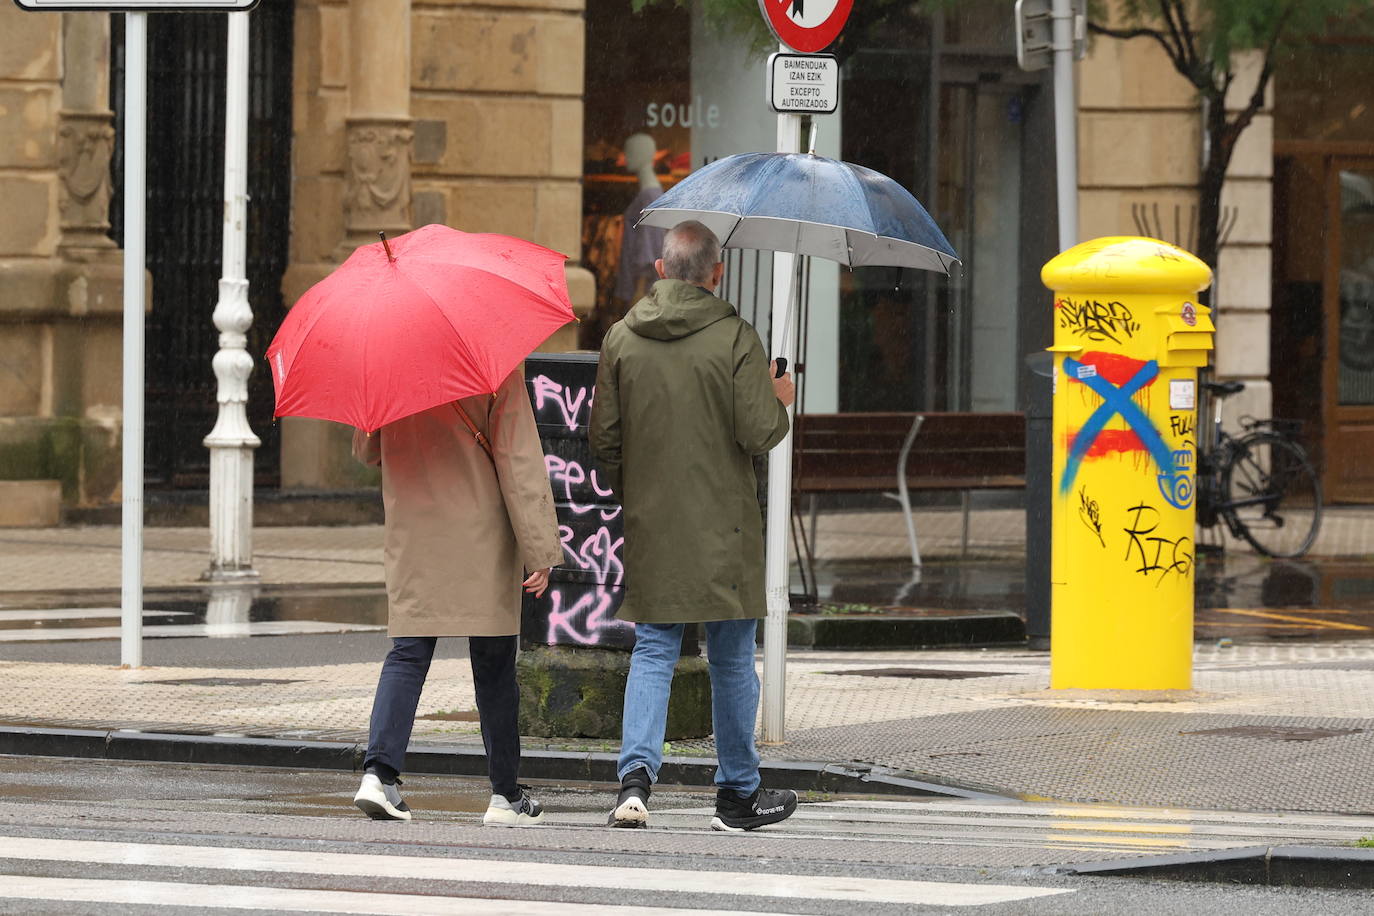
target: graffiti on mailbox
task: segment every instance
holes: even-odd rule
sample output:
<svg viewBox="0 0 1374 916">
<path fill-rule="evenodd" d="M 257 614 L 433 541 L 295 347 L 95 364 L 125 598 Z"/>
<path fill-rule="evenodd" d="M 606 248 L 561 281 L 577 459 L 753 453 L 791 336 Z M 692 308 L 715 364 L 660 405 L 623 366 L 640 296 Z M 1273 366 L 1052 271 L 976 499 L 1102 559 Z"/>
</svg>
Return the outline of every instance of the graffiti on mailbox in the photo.
<svg viewBox="0 0 1374 916">
<path fill-rule="evenodd" d="M 1176 449 L 1169 446 L 1137 399 L 1148 397 L 1149 388 L 1159 379 L 1159 365 L 1155 360 L 1143 361 L 1117 354 L 1089 351 L 1080 359 L 1064 358 L 1063 372 L 1070 382 L 1081 386 L 1085 396 L 1095 398 L 1098 405 L 1079 429 L 1069 431 L 1066 462 L 1060 488 L 1061 496 L 1067 496 L 1072 490 L 1083 461 L 1115 453 L 1136 457 L 1156 465 L 1159 490 L 1169 504 L 1179 509 L 1186 509 L 1193 501 L 1193 451 L 1191 446 Z M 1125 428 L 1107 428 L 1113 421 L 1121 421 Z"/>
</svg>

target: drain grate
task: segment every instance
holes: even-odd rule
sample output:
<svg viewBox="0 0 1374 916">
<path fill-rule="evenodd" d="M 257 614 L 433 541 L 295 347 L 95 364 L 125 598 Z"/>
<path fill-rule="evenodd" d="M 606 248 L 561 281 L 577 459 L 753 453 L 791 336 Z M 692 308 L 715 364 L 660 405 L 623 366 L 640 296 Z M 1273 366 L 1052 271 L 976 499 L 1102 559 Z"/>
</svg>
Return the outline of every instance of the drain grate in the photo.
<svg viewBox="0 0 1374 916">
<path fill-rule="evenodd" d="M 825 672 L 832 675 L 875 677 L 893 677 L 955 680 L 988 677 L 1011 676 L 1013 672 L 996 672 L 938 669 L 904 668 L 893 667 L 855 670 Z"/>
<path fill-rule="evenodd" d="M 234 677 L 213 677 L 190 678 L 144 681 L 140 683 L 177 686 L 210 686 L 249 687 L 279 684 L 300 683 L 302 679 L 281 679 Z"/>
<path fill-rule="evenodd" d="M 1313 741 L 1333 737 L 1363 733 L 1364 729 L 1356 728 L 1341 729 L 1335 728 L 1320 728 L 1289 726 L 1264 726 L 1252 725 L 1193 731 L 1179 732 L 1183 735 L 1198 735 L 1245 738 L 1278 741 Z"/>
</svg>

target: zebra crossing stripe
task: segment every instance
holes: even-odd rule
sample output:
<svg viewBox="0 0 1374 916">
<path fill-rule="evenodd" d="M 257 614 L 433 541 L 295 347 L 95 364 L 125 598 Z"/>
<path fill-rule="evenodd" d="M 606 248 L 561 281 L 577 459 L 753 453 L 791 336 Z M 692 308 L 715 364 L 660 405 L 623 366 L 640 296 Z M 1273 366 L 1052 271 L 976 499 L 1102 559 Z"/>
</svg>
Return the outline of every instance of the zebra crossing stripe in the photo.
<svg viewBox="0 0 1374 916">
<path fill-rule="evenodd" d="M 436 880 L 567 888 L 635 888 L 637 893 L 653 892 L 728 895 L 785 900 L 830 900 L 851 902 L 973 906 L 1016 901 L 1071 892 L 1063 889 L 991 884 L 970 884 L 853 877 L 602 866 L 486 859 L 353 854 L 287 850 L 5 837 L 0 837 L 0 859 L 78 862 L 104 864 L 323 875 L 411 880 Z M 6 877 L 2 894 L 7 893 L 11 878 Z"/>
<path fill-rule="evenodd" d="M 409 916 L 488 916 L 601 916 L 609 911 L 618 916 L 759 916 L 757 912 L 630 906 L 614 906 L 519 900 L 344 891 L 335 891 L 149 881 L 5 876 L 0 889 L 0 900 L 31 900 L 132 905 L 143 907 L 170 906 L 211 909 L 238 909 L 347 914 L 405 914 Z"/>
</svg>

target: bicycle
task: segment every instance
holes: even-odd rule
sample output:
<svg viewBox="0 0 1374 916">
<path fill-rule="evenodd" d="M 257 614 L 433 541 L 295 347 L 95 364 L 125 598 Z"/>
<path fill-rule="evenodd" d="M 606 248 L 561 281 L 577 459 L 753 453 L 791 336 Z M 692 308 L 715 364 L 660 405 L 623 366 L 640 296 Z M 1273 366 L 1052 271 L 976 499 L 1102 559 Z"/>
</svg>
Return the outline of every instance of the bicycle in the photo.
<svg viewBox="0 0 1374 916">
<path fill-rule="evenodd" d="M 1315 469 L 1294 437 L 1300 430 L 1302 421 L 1260 420 L 1243 416 L 1239 422 L 1244 431 L 1239 437 L 1230 436 L 1221 426 L 1220 401 L 1245 389 L 1245 383 L 1236 381 L 1201 382 L 1210 404 L 1209 442 L 1199 444 L 1197 471 L 1197 520 L 1200 527 L 1211 528 L 1223 521 L 1233 537 L 1244 540 L 1265 556 L 1280 558 L 1300 557 L 1310 549 L 1318 534 L 1322 512 L 1321 488 Z"/>
</svg>

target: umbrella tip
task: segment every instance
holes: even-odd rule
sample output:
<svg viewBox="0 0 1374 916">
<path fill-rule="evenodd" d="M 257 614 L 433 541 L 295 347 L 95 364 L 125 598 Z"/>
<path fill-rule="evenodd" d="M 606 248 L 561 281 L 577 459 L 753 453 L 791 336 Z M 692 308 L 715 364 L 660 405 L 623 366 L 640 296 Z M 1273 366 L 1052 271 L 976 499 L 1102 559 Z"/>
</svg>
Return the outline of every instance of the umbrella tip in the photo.
<svg viewBox="0 0 1374 916">
<path fill-rule="evenodd" d="M 395 258 L 389 246 L 389 244 L 384 231 L 379 231 L 378 234 L 382 243 L 389 262 L 394 262 Z"/>
</svg>

